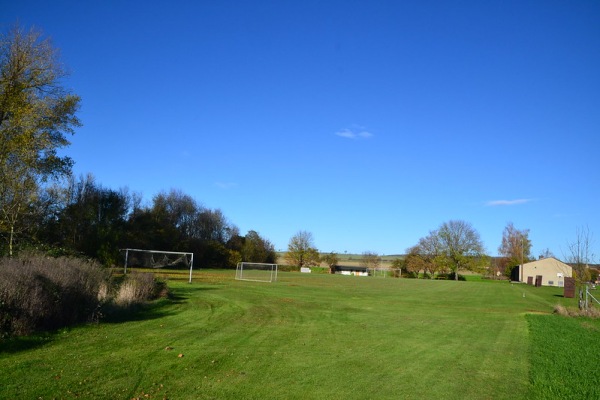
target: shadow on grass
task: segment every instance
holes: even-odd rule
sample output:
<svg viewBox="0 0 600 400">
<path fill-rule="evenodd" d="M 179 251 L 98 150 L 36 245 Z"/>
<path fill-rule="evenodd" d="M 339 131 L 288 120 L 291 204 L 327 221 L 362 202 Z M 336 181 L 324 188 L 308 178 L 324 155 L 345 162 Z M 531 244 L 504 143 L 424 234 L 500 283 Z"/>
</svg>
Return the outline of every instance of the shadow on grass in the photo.
<svg viewBox="0 0 600 400">
<path fill-rule="evenodd" d="M 169 310 L 169 306 L 175 303 L 170 299 L 160 299 L 150 303 L 144 304 L 133 304 L 126 307 L 121 307 L 113 305 L 109 305 L 104 308 L 102 317 L 100 323 L 114 324 L 118 323 L 134 322 L 159 319 L 174 314 L 174 310 Z"/>
<path fill-rule="evenodd" d="M 164 298 L 145 304 L 139 304 L 131 305 L 125 308 L 112 305 L 105 305 L 101 310 L 101 316 L 99 322 L 91 322 L 86 324 L 114 324 L 159 319 L 174 314 L 175 310 L 171 309 L 169 306 L 175 303 L 185 301 L 185 298 L 173 300 L 168 298 Z M 4 353 L 16 353 L 41 347 L 54 341 L 57 336 L 64 332 L 77 327 L 85 326 L 86 322 L 66 327 L 60 328 L 58 330 L 49 332 L 37 332 L 28 336 L 10 337 L 0 341 L 0 355 Z"/>
<path fill-rule="evenodd" d="M 106 307 L 103 311 L 103 316 L 98 323 L 101 324 L 116 324 L 130 322 L 135 322 L 158 319 L 173 315 L 177 312 L 176 305 L 183 304 L 189 300 L 194 294 L 200 291 L 215 290 L 219 288 L 205 287 L 196 287 L 179 287 L 172 289 L 168 297 L 159 299 L 145 304 L 139 304 L 124 308 L 119 308 L 113 305 Z M 62 328 L 52 332 L 38 332 L 29 336 L 14 337 L 0 340 L 0 354 L 10 354 L 30 350 L 41 347 L 52 342 L 56 336 L 65 331 L 77 326 L 81 326 L 86 324 L 79 324 L 71 327 Z"/>
<path fill-rule="evenodd" d="M 216 290 L 216 288 L 196 287 L 179 287 L 171 289 L 168 297 L 159 299 L 149 303 L 143 304 L 135 304 L 125 308 L 110 306 L 105 310 L 101 323 L 122 323 L 134 321 L 140 321 L 160 319 L 174 314 L 178 311 L 172 306 L 183 304 L 188 301 L 193 294 L 199 291 Z"/>
<path fill-rule="evenodd" d="M 186 301 L 196 293 L 204 291 L 218 290 L 218 287 L 202 287 L 190 285 L 185 286 L 181 286 L 173 288 L 170 288 L 170 295 L 169 297 L 171 301 L 177 304 L 182 303 Z"/>
<path fill-rule="evenodd" d="M 33 349 L 41 347 L 51 342 L 53 338 L 53 334 L 39 334 L 35 335 L 24 337 L 11 338 L 0 341 L 0 354 L 7 354 L 16 353 Z"/>
</svg>

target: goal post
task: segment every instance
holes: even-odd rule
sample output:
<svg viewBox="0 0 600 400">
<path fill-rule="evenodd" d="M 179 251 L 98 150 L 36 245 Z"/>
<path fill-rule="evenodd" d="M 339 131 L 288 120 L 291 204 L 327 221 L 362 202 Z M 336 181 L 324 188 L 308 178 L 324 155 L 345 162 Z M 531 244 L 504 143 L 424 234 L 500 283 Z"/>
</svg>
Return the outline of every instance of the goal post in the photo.
<svg viewBox="0 0 600 400">
<path fill-rule="evenodd" d="M 235 280 L 240 280 L 260 282 L 277 282 L 278 265 L 276 264 L 261 263 L 241 262 L 237 264 Z"/>
<path fill-rule="evenodd" d="M 182 267 L 189 267 L 189 283 L 192 283 L 193 261 L 194 254 L 189 252 L 182 252 L 166 251 L 139 249 L 122 249 L 125 253 L 124 274 L 128 273 L 126 268 L 135 266 L 145 268 L 155 268 Z"/>
</svg>

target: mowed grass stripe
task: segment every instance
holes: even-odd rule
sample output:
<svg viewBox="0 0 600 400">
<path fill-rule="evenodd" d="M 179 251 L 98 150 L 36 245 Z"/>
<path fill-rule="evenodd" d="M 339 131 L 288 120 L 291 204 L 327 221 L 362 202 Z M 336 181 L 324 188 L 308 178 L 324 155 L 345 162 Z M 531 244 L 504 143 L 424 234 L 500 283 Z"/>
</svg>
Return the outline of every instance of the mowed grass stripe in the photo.
<svg viewBox="0 0 600 400">
<path fill-rule="evenodd" d="M 528 288 L 511 286 L 507 283 L 453 282 L 280 273 L 280 281 L 274 284 L 234 281 L 232 271 L 195 271 L 194 284 L 172 281 L 170 285 L 176 298 L 143 313 L 134 321 L 80 327 L 54 336 L 45 344 L 18 353 L 0 352 L 0 398 L 67 398 L 76 395 L 87 398 L 129 398 L 147 395 L 151 398 L 287 399 L 442 398 L 525 398 L 528 389 L 529 365 L 528 359 L 529 341 L 525 312 L 550 312 L 551 303 Z"/>
<path fill-rule="evenodd" d="M 585 318 L 569 318 L 557 316 L 539 315 L 530 314 L 526 317 L 530 325 L 531 337 L 531 361 L 536 368 L 532 368 L 530 392 L 527 397 L 531 399 L 600 399 L 600 387 L 598 375 L 598 368 L 600 364 L 600 320 Z"/>
</svg>

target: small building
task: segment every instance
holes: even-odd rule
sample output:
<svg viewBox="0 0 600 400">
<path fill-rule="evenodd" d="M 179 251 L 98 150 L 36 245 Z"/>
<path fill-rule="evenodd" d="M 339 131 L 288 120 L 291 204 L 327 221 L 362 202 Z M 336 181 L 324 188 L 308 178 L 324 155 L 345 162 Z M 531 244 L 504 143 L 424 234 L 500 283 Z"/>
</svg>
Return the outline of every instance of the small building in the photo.
<svg viewBox="0 0 600 400">
<path fill-rule="evenodd" d="M 571 278 L 573 274 L 572 267 L 552 257 L 549 257 L 516 266 L 511 272 L 511 281 L 547 286 L 564 287 L 564 278 Z"/>
<path fill-rule="evenodd" d="M 369 276 L 368 268 L 367 267 L 359 266 L 352 266 L 336 265 L 335 268 L 335 273 L 338 274 L 346 275 L 361 276 Z"/>
</svg>

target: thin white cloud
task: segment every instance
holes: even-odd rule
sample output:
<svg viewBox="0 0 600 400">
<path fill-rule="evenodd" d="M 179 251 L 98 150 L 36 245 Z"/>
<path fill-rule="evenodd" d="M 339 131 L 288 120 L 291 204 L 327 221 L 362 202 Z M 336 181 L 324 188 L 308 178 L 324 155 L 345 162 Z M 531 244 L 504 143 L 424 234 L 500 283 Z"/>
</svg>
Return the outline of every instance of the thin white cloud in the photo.
<svg viewBox="0 0 600 400">
<path fill-rule="evenodd" d="M 363 128 L 356 128 L 352 129 L 348 128 L 346 128 L 336 132 L 335 131 L 335 135 L 345 138 L 350 139 L 368 139 L 374 136 L 372 133 L 367 131 Z"/>
<path fill-rule="evenodd" d="M 224 190 L 233 189 L 231 188 L 237 187 L 238 184 L 234 182 L 216 182 L 215 185 L 217 187 Z"/>
<path fill-rule="evenodd" d="M 348 129 L 345 129 L 334 133 L 338 136 L 345 138 L 353 139 L 357 137 L 356 136 L 353 132 Z"/>
<path fill-rule="evenodd" d="M 534 200 L 532 199 L 516 199 L 512 200 L 496 200 L 488 201 L 485 206 L 510 206 L 528 203 Z"/>
</svg>

